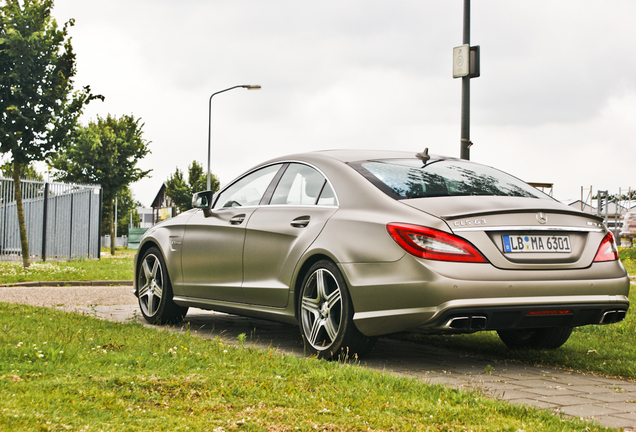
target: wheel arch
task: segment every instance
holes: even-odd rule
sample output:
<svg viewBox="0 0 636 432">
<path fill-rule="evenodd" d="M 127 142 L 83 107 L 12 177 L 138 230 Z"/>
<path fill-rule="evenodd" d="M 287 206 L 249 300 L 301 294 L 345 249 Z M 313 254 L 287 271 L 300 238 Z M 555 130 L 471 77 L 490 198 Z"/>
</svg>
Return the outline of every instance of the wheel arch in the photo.
<svg viewBox="0 0 636 432">
<path fill-rule="evenodd" d="M 295 281 L 293 285 L 294 291 L 293 290 L 294 295 L 293 299 L 294 303 L 294 313 L 296 318 L 300 323 L 300 311 L 299 296 L 302 288 L 302 284 L 310 268 L 316 263 L 322 260 L 327 260 L 337 265 L 337 261 L 331 256 L 323 252 L 317 252 L 304 260 L 296 274 Z"/>
</svg>

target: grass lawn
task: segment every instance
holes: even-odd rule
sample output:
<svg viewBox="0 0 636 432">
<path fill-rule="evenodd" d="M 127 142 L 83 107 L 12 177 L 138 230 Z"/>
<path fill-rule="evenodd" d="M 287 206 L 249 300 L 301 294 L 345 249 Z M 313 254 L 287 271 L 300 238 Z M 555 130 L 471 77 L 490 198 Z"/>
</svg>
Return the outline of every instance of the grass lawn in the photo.
<svg viewBox="0 0 636 432">
<path fill-rule="evenodd" d="M 127 249 L 118 249 L 113 257 L 108 250 L 102 249 L 100 260 L 79 259 L 68 261 L 33 261 L 26 271 L 22 265 L 21 261 L 10 261 L 0 262 L 0 284 L 36 281 L 82 281 L 105 280 L 133 280 L 133 258 L 136 251 Z"/>
<path fill-rule="evenodd" d="M 107 430 L 146 431 L 170 430 L 245 431 L 390 431 L 452 430 L 497 431 L 603 431 L 608 429 L 557 416 L 538 409 L 492 400 L 474 392 L 454 390 L 364 369 L 353 364 L 279 355 L 273 350 L 265 351 L 244 347 L 241 336 L 236 347 L 227 346 L 219 340 L 204 340 L 193 334 L 172 333 L 144 327 L 138 323 L 116 323 L 50 309 L 13 304 L 0 304 L 0 393 L 0 430 L 64 430 L 93 431 Z"/>
<path fill-rule="evenodd" d="M 479 353 L 492 359 L 494 368 L 499 360 L 510 360 L 564 368 L 632 379 L 636 379 L 636 309 L 636 290 L 632 289 L 630 295 L 631 307 L 624 322 L 606 326 L 588 326 L 576 328 L 568 342 L 562 347 L 556 350 L 509 350 L 499 339 L 494 332 L 484 332 L 468 335 L 438 336 L 407 335 L 403 336 L 422 343 Z M 134 250 L 118 250 L 114 258 L 104 252 L 101 260 L 78 260 L 66 262 L 33 263 L 25 273 L 19 263 L 0 262 L 0 284 L 5 283 L 39 280 L 131 280 Z M 630 274 L 636 274 L 636 249 L 621 249 L 619 253 L 622 261 Z"/>
<path fill-rule="evenodd" d="M 622 262 L 629 274 L 633 276 L 636 275 L 636 248 L 619 248 L 619 255 Z"/>
</svg>

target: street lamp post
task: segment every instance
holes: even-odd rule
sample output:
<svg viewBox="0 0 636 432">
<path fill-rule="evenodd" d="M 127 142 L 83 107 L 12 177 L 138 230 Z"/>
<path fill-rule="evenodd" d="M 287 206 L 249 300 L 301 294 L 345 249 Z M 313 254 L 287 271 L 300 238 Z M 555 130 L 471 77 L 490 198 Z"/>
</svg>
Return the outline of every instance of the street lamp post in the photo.
<svg viewBox="0 0 636 432">
<path fill-rule="evenodd" d="M 470 75 L 462 77 L 462 89 L 461 112 L 461 127 L 460 150 L 460 159 L 470 160 L 470 148 L 472 144 L 470 141 L 470 82 L 471 76 Z M 464 0 L 463 40 L 463 44 L 470 46 L 470 0 Z"/>
<path fill-rule="evenodd" d="M 209 99 L 209 113 L 208 117 L 209 121 L 208 134 L 208 146 L 207 169 L 207 181 L 206 186 L 207 190 L 211 190 L 210 164 L 211 158 L 211 108 L 212 98 L 216 95 L 233 89 L 240 88 L 245 88 L 249 90 L 257 90 L 261 89 L 261 85 L 239 85 L 230 87 L 212 94 Z"/>
</svg>

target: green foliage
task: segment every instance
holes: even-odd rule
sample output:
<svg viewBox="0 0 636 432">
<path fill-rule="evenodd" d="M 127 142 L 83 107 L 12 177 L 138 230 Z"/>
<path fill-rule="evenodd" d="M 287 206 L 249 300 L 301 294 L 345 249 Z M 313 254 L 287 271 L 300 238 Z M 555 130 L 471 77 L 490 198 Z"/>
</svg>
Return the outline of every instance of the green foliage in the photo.
<svg viewBox="0 0 636 432">
<path fill-rule="evenodd" d="M 0 4 L 0 154 L 11 154 L 13 169 L 23 262 L 26 268 L 29 264 L 28 245 L 19 178 L 22 174 L 22 167 L 33 161 L 43 160 L 50 154 L 66 144 L 84 106 L 94 99 L 103 97 L 92 94 L 88 85 L 80 91 L 73 91 L 73 77 L 75 73 L 75 57 L 68 34 L 68 27 L 73 25 L 72 19 L 60 29 L 51 15 L 53 0 L 6 0 Z"/>
<path fill-rule="evenodd" d="M 236 430 L 255 431 L 322 430 L 337 431 L 504 430 L 579 431 L 608 429 L 554 415 L 547 411 L 493 400 L 474 392 L 452 389 L 362 368 L 354 364 L 322 361 L 278 354 L 275 349 L 260 350 L 242 346 L 232 346 L 218 338 L 212 340 L 196 337 L 196 331 L 180 333 L 147 328 L 138 323 L 121 324 L 56 310 L 3 303 L 0 319 L 0 390 L 4 396 L 0 400 L 0 430 L 74 430 L 181 431 L 190 430 L 225 431 Z"/>
<path fill-rule="evenodd" d="M 193 207 L 191 205 L 193 193 L 206 190 L 207 177 L 202 166 L 195 161 L 188 167 L 188 182 L 185 181 L 183 172 L 177 167 L 175 173 L 170 176 L 166 183 L 166 195 L 170 197 L 181 213 Z M 211 178 L 211 188 L 215 193 L 219 188 L 219 181 L 212 173 Z"/>
<path fill-rule="evenodd" d="M 74 135 L 70 144 L 64 149 L 49 159 L 50 166 L 60 171 L 54 176 L 61 180 L 82 183 L 101 184 L 105 197 L 112 198 L 130 184 L 148 176 L 151 170 L 143 170 L 137 167 L 138 162 L 150 152 L 148 141 L 143 138 L 143 122 L 131 115 L 125 115 L 118 119 L 109 115 L 105 118 L 97 116 L 97 122 L 91 121 L 86 127 L 79 127 Z"/>
<path fill-rule="evenodd" d="M 96 122 L 90 121 L 88 126 L 78 128 L 70 144 L 65 148 L 49 159 L 49 164 L 58 171 L 54 176 L 61 180 L 82 183 L 101 184 L 103 192 L 103 201 L 109 209 L 109 214 L 114 214 L 114 199 L 116 195 L 124 191 L 132 183 L 148 176 L 151 170 L 143 170 L 137 167 L 138 162 L 150 152 L 148 141 L 143 138 L 143 122 L 131 115 L 125 115 L 118 119 L 109 114 L 105 119 L 98 116 Z M 114 236 L 114 224 L 111 216 L 108 231 L 113 239 Z M 114 241 L 111 246 L 114 254 Z"/>
<path fill-rule="evenodd" d="M 207 177 L 202 166 L 195 161 L 188 167 L 188 182 L 191 188 L 193 193 L 194 193 L 206 190 L 206 185 Z M 218 191 L 219 186 L 219 182 L 217 178 L 211 173 L 211 187 L 214 192 Z"/>
<path fill-rule="evenodd" d="M 117 194 L 117 236 L 127 235 L 132 211 L 133 226 L 138 226 L 140 222 L 140 217 L 137 209 L 140 205 L 139 202 L 135 201 L 129 187 L 126 187 Z M 102 216 L 101 225 L 103 233 L 108 233 L 110 228 L 111 212 L 109 204 L 104 200 L 102 203 Z"/>
<path fill-rule="evenodd" d="M 636 275 L 636 248 L 619 248 L 619 257 L 621 261 L 630 275 Z"/>
<path fill-rule="evenodd" d="M 192 197 L 191 189 L 185 181 L 181 171 L 177 166 L 175 173 L 170 176 L 166 183 L 166 195 L 168 195 L 176 205 L 180 212 L 188 210 L 191 206 L 190 202 Z"/>
<path fill-rule="evenodd" d="M 73 77 L 75 73 L 75 57 L 68 34 L 68 27 L 75 23 L 71 20 L 60 29 L 55 19 L 51 18 L 52 0 L 33 0 L 21 2 L 17 0 L 6 0 L 0 8 L 0 95 L 0 111 L 2 118 L 0 122 L 0 153 L 11 152 L 13 159 L 26 166 L 30 161 L 41 160 L 66 142 L 70 132 L 74 127 L 83 107 L 93 99 L 102 97 L 91 94 L 89 86 L 73 93 Z"/>
<path fill-rule="evenodd" d="M 36 170 L 32 163 L 28 165 L 22 167 L 21 173 L 20 177 L 26 179 L 30 180 L 43 181 L 44 179 L 42 175 Z M 9 178 L 13 178 L 13 170 L 14 168 L 12 162 L 7 162 L 0 166 L 0 175 Z"/>
<path fill-rule="evenodd" d="M 636 190 L 632 190 L 627 193 L 617 194 L 608 194 L 606 199 L 610 202 L 616 203 L 623 202 L 631 200 L 631 201 L 635 201 L 636 199 Z M 598 195 L 593 195 L 591 200 L 596 200 L 598 197 Z"/>
</svg>

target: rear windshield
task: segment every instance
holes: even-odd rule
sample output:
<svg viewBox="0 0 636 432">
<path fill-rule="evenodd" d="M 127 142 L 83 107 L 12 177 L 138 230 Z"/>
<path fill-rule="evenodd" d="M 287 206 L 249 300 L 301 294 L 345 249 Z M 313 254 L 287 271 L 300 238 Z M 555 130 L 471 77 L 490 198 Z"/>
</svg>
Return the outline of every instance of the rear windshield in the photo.
<svg viewBox="0 0 636 432">
<path fill-rule="evenodd" d="M 383 191 L 396 199 L 404 199 L 447 196 L 463 196 L 474 195 L 546 198 L 541 192 L 518 179 L 502 172 L 486 166 L 458 160 L 435 160 L 425 165 L 419 159 L 393 159 L 391 160 L 377 160 L 352 163 L 350 165 Z"/>
</svg>

